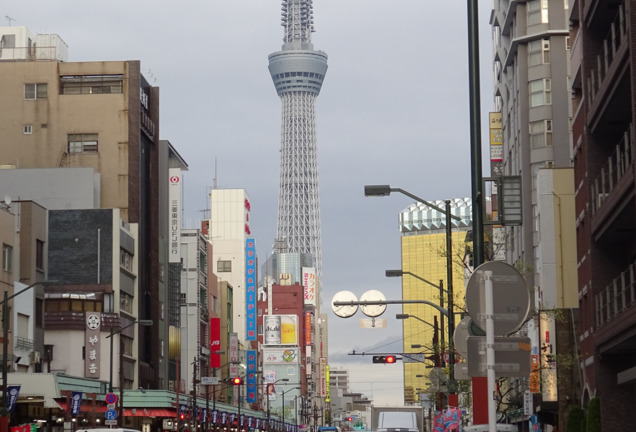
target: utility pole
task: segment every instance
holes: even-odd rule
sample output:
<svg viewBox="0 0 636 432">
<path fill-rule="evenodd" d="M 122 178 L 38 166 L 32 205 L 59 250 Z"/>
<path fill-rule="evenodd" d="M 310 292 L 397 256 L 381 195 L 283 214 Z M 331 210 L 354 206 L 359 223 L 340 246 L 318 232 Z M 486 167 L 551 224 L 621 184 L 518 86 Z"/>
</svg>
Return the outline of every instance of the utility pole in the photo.
<svg viewBox="0 0 636 432">
<path fill-rule="evenodd" d="M 209 385 L 205 385 L 206 393 L 206 416 L 205 420 L 204 429 L 207 432 L 209 431 L 210 418 L 209 401 Z M 208 358 L 206 362 L 206 376 L 209 376 L 210 368 L 210 359 Z"/>
<path fill-rule="evenodd" d="M 197 431 L 197 413 L 198 409 L 197 404 L 197 357 L 195 357 L 193 364 L 193 371 L 192 390 L 191 395 L 192 393 L 192 430 Z"/>
</svg>

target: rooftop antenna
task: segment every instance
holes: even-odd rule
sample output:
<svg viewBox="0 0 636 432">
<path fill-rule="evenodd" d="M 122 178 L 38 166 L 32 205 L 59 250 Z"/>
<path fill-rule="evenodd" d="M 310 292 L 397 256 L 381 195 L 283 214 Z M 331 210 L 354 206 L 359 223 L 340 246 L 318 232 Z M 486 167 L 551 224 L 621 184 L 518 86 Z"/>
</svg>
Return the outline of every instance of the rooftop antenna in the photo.
<svg viewBox="0 0 636 432">
<path fill-rule="evenodd" d="M 213 185 L 213 189 L 217 189 L 217 159 L 215 156 L 215 165 L 214 172 Z"/>
<path fill-rule="evenodd" d="M 7 15 L 5 15 L 5 19 L 9 22 L 9 26 L 11 26 L 12 25 L 12 21 L 16 21 L 16 20 Z"/>
</svg>

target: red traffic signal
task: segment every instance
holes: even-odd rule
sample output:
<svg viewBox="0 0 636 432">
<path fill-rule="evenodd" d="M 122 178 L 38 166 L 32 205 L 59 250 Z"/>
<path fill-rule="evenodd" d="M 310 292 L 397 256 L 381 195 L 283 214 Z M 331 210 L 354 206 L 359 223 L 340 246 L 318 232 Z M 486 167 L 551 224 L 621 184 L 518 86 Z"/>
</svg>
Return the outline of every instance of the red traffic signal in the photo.
<svg viewBox="0 0 636 432">
<path fill-rule="evenodd" d="M 179 416 L 179 418 L 182 422 L 185 418 L 185 414 L 184 413 L 180 413 Z"/>
<path fill-rule="evenodd" d="M 392 364 L 396 363 L 397 359 L 396 356 L 391 355 L 387 355 L 385 356 L 373 356 L 373 363 L 377 363 Z"/>
<path fill-rule="evenodd" d="M 352 417 L 348 417 L 347 420 L 347 421 L 351 422 L 353 420 Z"/>
<path fill-rule="evenodd" d="M 241 385 L 242 383 L 242 378 L 240 377 L 234 377 L 232 380 L 232 384 L 235 385 Z"/>
</svg>

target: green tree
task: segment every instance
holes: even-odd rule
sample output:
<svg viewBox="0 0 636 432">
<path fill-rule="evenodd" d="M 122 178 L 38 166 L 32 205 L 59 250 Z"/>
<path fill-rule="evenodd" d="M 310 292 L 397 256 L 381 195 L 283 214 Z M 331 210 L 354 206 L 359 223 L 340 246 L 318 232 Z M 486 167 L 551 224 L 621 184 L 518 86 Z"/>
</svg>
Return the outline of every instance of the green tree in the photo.
<svg viewBox="0 0 636 432">
<path fill-rule="evenodd" d="M 583 426 L 584 413 L 581 407 L 577 405 L 572 405 L 569 410 L 567 420 L 566 432 L 584 432 L 582 428 Z"/>
<path fill-rule="evenodd" d="M 601 409 L 600 398 L 596 397 L 590 400 L 587 411 L 586 422 L 586 432 L 601 432 Z"/>
</svg>

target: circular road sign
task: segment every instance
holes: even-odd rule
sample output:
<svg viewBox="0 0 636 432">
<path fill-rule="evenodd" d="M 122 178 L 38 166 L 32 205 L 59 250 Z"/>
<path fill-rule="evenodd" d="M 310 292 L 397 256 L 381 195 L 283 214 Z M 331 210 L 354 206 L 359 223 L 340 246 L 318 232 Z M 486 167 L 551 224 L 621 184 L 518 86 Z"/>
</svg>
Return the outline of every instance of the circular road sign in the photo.
<svg viewBox="0 0 636 432">
<path fill-rule="evenodd" d="M 106 411 L 105 416 L 107 420 L 115 420 L 117 417 L 117 411 L 112 409 Z"/>
<path fill-rule="evenodd" d="M 357 312 L 358 306 L 356 305 L 345 305 L 335 306 L 333 303 L 338 302 L 357 302 L 357 298 L 356 295 L 349 291 L 341 291 L 336 293 L 332 299 L 332 308 L 333 312 L 338 316 L 342 318 L 348 318 L 352 316 Z"/>
<path fill-rule="evenodd" d="M 386 308 L 386 304 L 379 305 L 361 305 L 360 308 L 364 314 L 370 317 L 375 317 L 379 316 L 385 312 Z M 387 300 L 383 293 L 377 290 L 369 290 L 362 294 L 360 298 L 360 302 L 366 301 L 373 302 L 383 302 Z"/>
<path fill-rule="evenodd" d="M 467 339 L 469 335 L 468 324 L 469 326 L 470 317 L 464 317 L 458 324 L 455 329 L 453 338 L 454 346 L 456 350 L 463 358 L 467 358 Z"/>
<path fill-rule="evenodd" d="M 497 261 L 492 261 L 483 264 L 476 268 L 469 280 L 466 290 L 466 308 L 473 322 L 482 330 L 486 329 L 485 283 L 482 274 L 486 271 L 492 271 L 493 293 L 493 299 L 494 331 L 496 336 L 504 336 L 512 334 L 520 328 L 527 318 L 530 310 L 530 296 L 525 279 L 515 268 L 505 262 Z"/>
<path fill-rule="evenodd" d="M 106 395 L 105 400 L 107 404 L 115 404 L 117 400 L 117 395 L 114 393 L 111 392 Z"/>
</svg>

